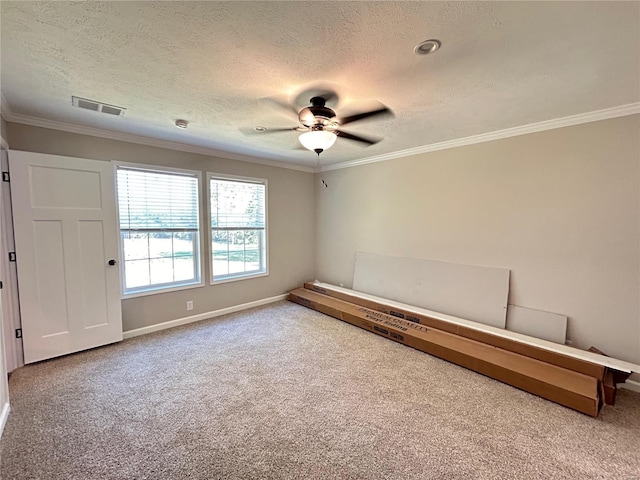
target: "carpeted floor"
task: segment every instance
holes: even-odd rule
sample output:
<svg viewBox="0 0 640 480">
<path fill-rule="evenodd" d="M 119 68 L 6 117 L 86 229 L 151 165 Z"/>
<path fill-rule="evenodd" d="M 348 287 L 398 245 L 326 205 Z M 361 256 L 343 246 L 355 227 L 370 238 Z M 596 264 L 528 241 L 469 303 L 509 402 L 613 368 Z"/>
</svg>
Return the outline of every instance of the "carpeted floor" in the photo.
<svg viewBox="0 0 640 480">
<path fill-rule="evenodd" d="M 10 379 L 12 411 L 0 445 L 1 479 L 362 479 L 543 479 L 640 478 L 640 394 L 620 390 L 617 406 L 606 408 L 597 420 L 289 302 L 279 303 L 133 339 L 117 344 L 17 369 Z"/>
</svg>

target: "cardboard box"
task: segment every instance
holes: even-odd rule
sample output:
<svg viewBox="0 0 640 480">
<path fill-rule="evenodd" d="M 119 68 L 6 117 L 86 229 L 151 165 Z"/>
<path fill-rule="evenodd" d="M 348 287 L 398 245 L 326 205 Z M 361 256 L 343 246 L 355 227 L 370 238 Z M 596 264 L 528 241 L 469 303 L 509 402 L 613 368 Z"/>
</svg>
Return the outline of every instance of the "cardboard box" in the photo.
<svg viewBox="0 0 640 480">
<path fill-rule="evenodd" d="M 384 313 L 312 291 L 308 289 L 300 288 L 290 292 L 288 298 L 292 301 L 352 324 L 376 334 L 441 358 L 591 416 L 597 416 L 602 405 L 600 384 L 596 378 L 468 338 Z"/>
<path fill-rule="evenodd" d="M 305 288 L 322 294 L 358 305 L 399 318 L 404 319 L 477 341 L 548 363 L 590 376 L 601 381 L 605 378 L 606 367 L 583 360 L 564 355 L 538 347 L 530 345 L 482 331 L 423 315 L 400 308 L 392 307 L 383 303 L 367 299 L 308 282 L 304 284 Z"/>
</svg>

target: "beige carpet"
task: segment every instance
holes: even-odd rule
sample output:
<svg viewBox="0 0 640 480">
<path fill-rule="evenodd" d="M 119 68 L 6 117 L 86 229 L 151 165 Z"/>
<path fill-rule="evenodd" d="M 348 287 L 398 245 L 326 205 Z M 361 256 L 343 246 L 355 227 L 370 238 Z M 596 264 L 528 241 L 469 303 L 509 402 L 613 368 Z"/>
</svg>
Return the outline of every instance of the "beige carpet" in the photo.
<svg viewBox="0 0 640 480">
<path fill-rule="evenodd" d="M 292 303 L 280 303 L 170 330 L 19 369 L 11 377 L 12 412 L 0 443 L 1 479 L 392 479 L 540 479 L 640 478 L 640 394 L 620 390 L 617 406 L 607 408 L 596 420 Z"/>
</svg>

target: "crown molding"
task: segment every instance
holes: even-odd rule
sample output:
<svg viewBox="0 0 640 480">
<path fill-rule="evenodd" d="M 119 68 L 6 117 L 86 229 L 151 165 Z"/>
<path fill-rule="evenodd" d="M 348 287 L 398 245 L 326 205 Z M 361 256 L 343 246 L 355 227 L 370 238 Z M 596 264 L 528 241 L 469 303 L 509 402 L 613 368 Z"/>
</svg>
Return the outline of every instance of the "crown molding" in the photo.
<svg viewBox="0 0 640 480">
<path fill-rule="evenodd" d="M 313 168 L 300 165 L 277 161 L 273 161 L 252 156 L 239 154 L 225 151 L 148 137 L 98 128 L 45 119 L 14 113 L 7 109 L 4 119 L 9 122 L 44 128 L 114 140 L 143 145 L 222 158 L 275 167 L 312 173 L 317 171 Z M 3 100 L 3 106 L 7 103 Z"/>
<path fill-rule="evenodd" d="M 50 120 L 19 114 L 12 112 L 4 96 L 0 94 L 1 98 L 2 116 L 9 122 L 57 130 L 143 145 L 234 160 L 275 167 L 313 173 L 335 170 L 391 160 L 421 154 L 496 140 L 586 123 L 636 114 L 640 114 L 640 102 L 539 122 L 492 132 L 412 148 L 356 160 L 343 162 L 318 168 L 314 168 L 285 162 L 267 160 L 261 158 L 202 147 L 109 130 Z"/>
<path fill-rule="evenodd" d="M 640 102 L 630 104 L 540 122 L 525 125 L 468 137 L 421 146 L 357 160 L 344 162 L 319 168 L 321 172 L 335 170 L 391 160 L 415 155 L 491 141 L 522 135 L 570 126 L 636 114 L 640 114 Z"/>
</svg>

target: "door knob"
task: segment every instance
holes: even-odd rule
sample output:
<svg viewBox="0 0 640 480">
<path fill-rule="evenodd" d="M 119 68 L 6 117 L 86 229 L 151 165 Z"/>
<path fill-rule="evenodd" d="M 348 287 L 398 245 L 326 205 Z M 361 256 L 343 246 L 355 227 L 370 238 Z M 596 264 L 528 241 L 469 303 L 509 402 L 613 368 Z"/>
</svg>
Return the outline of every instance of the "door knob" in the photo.
<svg viewBox="0 0 640 480">
<path fill-rule="evenodd" d="M 110 259 L 108 262 L 109 265 L 112 266 L 116 265 L 117 261 L 113 259 Z"/>
</svg>

